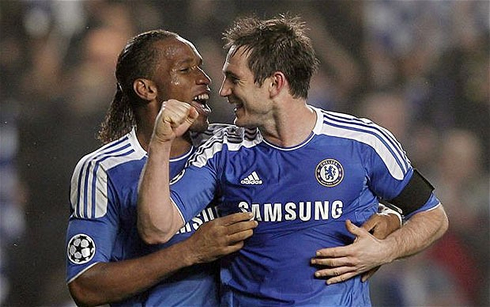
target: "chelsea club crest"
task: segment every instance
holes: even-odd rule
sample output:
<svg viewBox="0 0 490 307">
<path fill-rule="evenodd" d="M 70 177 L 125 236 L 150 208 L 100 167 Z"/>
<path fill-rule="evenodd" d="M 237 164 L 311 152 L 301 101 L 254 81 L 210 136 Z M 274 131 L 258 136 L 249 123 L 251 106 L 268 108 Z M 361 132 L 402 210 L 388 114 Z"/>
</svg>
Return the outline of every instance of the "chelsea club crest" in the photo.
<svg viewBox="0 0 490 307">
<path fill-rule="evenodd" d="M 315 171 L 317 181 L 322 185 L 328 187 L 333 187 L 339 184 L 343 180 L 344 176 L 344 171 L 342 166 L 337 160 L 333 159 L 325 159 L 318 164 Z"/>
</svg>

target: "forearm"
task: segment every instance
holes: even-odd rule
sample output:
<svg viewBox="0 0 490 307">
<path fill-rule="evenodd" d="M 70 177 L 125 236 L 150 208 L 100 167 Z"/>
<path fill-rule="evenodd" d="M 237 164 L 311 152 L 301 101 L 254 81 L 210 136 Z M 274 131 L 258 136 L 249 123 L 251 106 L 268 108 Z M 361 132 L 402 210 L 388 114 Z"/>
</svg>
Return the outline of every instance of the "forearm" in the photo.
<svg viewBox="0 0 490 307">
<path fill-rule="evenodd" d="M 101 305 L 119 301 L 130 297 L 147 289 L 181 269 L 196 263 L 195 257 L 186 251 L 188 250 L 185 241 L 146 256 L 139 258 L 117 262 L 99 263 L 95 265 L 73 281 L 68 285 L 71 294 L 78 305 L 87 306 Z"/>
<path fill-rule="evenodd" d="M 183 222 L 177 209 L 170 199 L 169 178 L 169 158 L 171 146 L 171 142 L 164 142 L 152 140 L 148 152 L 148 160 L 143 170 L 138 192 L 138 203 L 137 207 L 138 217 L 138 230 L 143 240 L 150 244 L 165 243 L 174 235 L 177 230 L 183 226 Z"/>
<path fill-rule="evenodd" d="M 440 204 L 439 206 L 431 210 L 418 213 L 413 216 L 399 229 L 387 237 L 383 242 L 384 247 L 388 252 L 387 263 L 397 259 L 404 258 L 415 254 L 423 250 L 428 247 L 441 237 L 446 231 L 448 227 L 448 220 L 446 214 L 442 205 Z"/>
</svg>

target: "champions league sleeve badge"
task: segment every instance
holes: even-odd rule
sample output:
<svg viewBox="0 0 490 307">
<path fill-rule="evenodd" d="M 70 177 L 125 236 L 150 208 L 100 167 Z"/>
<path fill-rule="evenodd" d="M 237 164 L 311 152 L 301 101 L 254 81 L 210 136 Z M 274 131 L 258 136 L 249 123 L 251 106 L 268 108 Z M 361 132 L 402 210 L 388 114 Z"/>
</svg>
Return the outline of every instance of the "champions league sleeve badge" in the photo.
<svg viewBox="0 0 490 307">
<path fill-rule="evenodd" d="M 315 171 L 316 178 L 319 183 L 324 186 L 329 187 L 333 187 L 339 184 L 343 180 L 344 176 L 344 170 L 341 164 L 337 160 L 333 159 L 325 159 L 318 164 Z"/>
<path fill-rule="evenodd" d="M 88 262 L 94 257 L 95 253 L 95 244 L 92 238 L 85 234 L 77 234 L 72 237 L 69 242 L 67 248 L 67 254 L 68 258 L 72 263 L 79 264 L 83 264 Z"/>
</svg>

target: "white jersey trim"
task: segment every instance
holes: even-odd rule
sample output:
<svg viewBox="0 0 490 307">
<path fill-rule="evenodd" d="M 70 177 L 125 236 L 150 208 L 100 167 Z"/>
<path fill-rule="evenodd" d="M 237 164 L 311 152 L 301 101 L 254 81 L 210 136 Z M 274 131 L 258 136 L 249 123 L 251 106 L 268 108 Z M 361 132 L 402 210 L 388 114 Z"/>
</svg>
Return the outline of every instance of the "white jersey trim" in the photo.
<svg viewBox="0 0 490 307">
<path fill-rule="evenodd" d="M 205 143 L 199 147 L 195 155 L 186 164 L 191 164 L 197 167 L 203 167 L 209 159 L 213 157 L 215 153 L 220 152 L 225 144 L 230 151 L 237 151 L 243 147 L 250 148 L 264 141 L 257 129 L 249 129 L 233 126 L 230 125 L 216 131 L 214 136 Z M 172 181 L 176 181 L 180 174 Z"/>
<path fill-rule="evenodd" d="M 315 133 L 328 135 L 343 138 L 354 140 L 365 144 L 373 148 L 382 160 L 393 177 L 398 180 L 402 180 L 410 167 L 410 162 L 398 141 L 395 138 L 389 131 L 367 119 L 361 119 L 350 115 L 327 111 L 314 108 L 315 109 L 322 124 L 321 129 L 317 129 L 318 125 L 315 126 Z"/>
<path fill-rule="evenodd" d="M 80 160 L 76 167 L 72 177 L 71 184 L 70 198 L 74 216 L 80 218 L 100 218 L 106 214 L 108 201 L 107 194 L 107 171 L 121 164 L 129 161 L 142 159 L 146 154 L 137 140 L 134 128 L 132 131 L 118 140 L 114 141 L 87 155 Z"/>
</svg>

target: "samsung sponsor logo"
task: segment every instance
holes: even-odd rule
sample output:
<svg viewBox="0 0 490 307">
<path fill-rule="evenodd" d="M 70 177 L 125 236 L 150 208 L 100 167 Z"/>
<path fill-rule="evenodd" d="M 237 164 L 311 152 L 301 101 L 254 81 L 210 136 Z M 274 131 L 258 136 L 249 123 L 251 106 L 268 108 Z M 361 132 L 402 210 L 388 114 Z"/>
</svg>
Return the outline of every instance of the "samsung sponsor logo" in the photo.
<svg viewBox="0 0 490 307">
<path fill-rule="evenodd" d="M 268 203 L 260 204 L 254 203 L 250 204 L 242 200 L 238 205 L 242 212 L 253 212 L 254 217 L 257 221 L 272 222 L 276 222 L 298 220 L 306 221 L 315 220 L 321 220 L 336 219 L 342 216 L 343 210 L 343 202 L 340 200 L 336 200 L 332 201 L 307 201 L 280 203 Z"/>
</svg>

